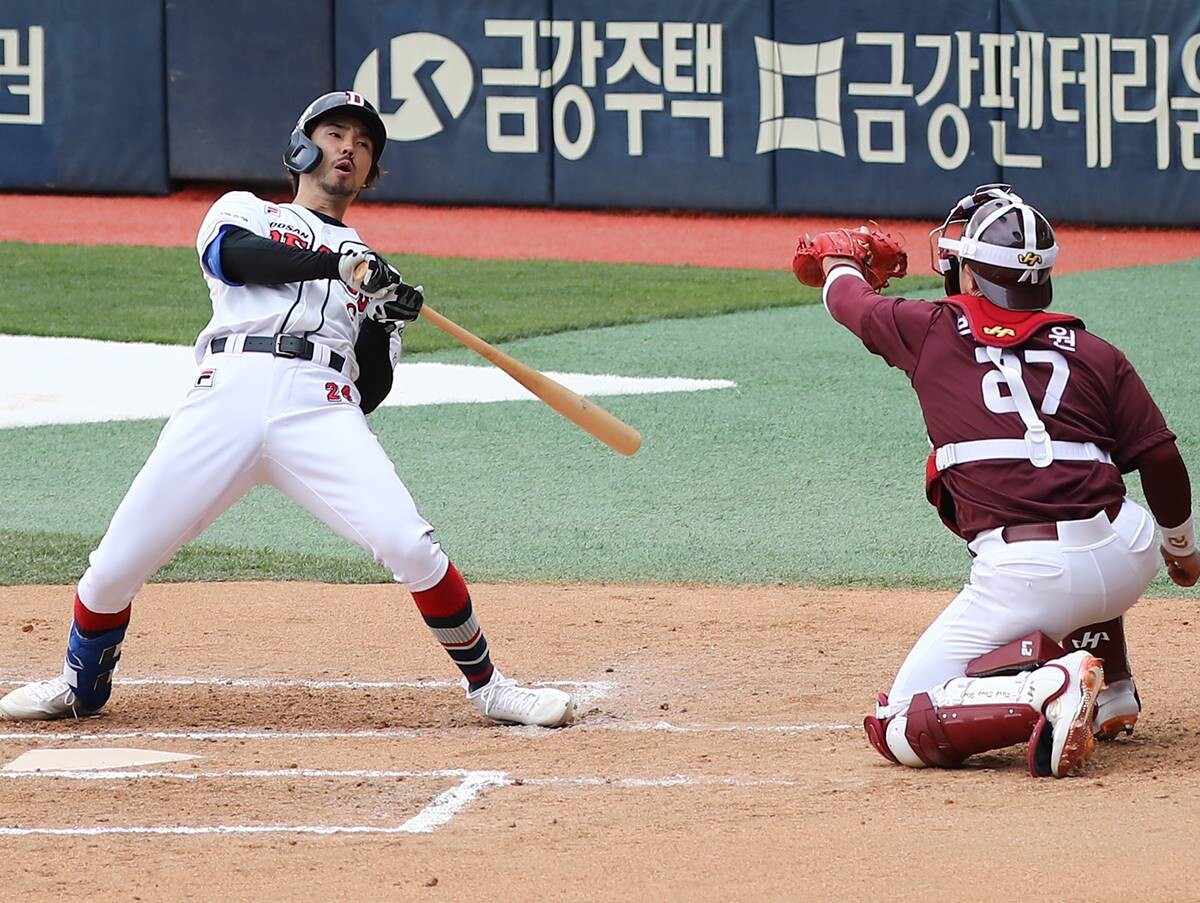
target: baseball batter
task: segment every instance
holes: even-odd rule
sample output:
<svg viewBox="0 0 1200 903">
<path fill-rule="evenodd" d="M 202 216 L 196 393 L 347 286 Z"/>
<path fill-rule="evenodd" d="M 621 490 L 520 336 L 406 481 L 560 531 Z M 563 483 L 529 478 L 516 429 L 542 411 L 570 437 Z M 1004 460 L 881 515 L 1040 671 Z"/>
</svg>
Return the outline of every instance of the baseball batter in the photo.
<svg viewBox="0 0 1200 903">
<path fill-rule="evenodd" d="M 364 418 L 389 392 L 405 323 L 417 317 L 423 302 L 422 288 L 409 285 L 342 220 L 353 200 L 379 177 L 387 130 L 375 109 L 356 92 L 333 92 L 317 99 L 301 114 L 284 157 L 296 191 L 293 203 L 273 204 L 244 191 L 226 194 L 212 206 L 199 230 L 196 245 L 214 313 L 194 346 L 198 369 L 191 391 L 161 432 L 158 443 L 117 510 L 78 585 L 62 676 L 21 687 L 0 700 L 0 716 L 20 720 L 96 714 L 108 701 L 135 595 L 147 579 L 255 484 L 276 486 L 332 529 L 371 553 L 411 592 L 424 621 L 461 671 L 467 697 L 483 714 L 498 721 L 547 726 L 563 725 L 573 716 L 572 696 L 553 688 L 521 688 L 495 668 L 463 577 L 448 559 Z"/>
<path fill-rule="evenodd" d="M 927 495 L 948 527 L 967 541 L 973 560 L 968 583 L 916 643 L 865 725 L 869 741 L 887 760 L 912 767 L 953 767 L 974 753 L 1027 741 L 1030 773 L 1060 777 L 1074 772 L 1094 750 L 1094 735 L 1109 737 L 1131 728 L 1140 708 L 1125 652 L 1121 617 L 1137 600 L 1157 572 L 1161 553 L 1176 584 L 1191 587 L 1200 577 L 1188 473 L 1162 415 L 1130 362 L 1118 349 L 1089 332 L 1077 317 L 1046 311 L 1052 299 L 1051 271 L 1059 251 L 1050 223 L 1006 185 L 988 185 L 963 198 L 930 237 L 934 268 L 945 277 L 947 297 L 932 303 L 884 297 L 878 291 L 907 270 L 903 250 L 878 229 L 840 230 L 801 240 L 792 267 L 801 282 L 822 287 L 827 311 L 890 365 L 904 371 L 916 392 L 932 447 L 927 466 Z M 1122 474 L 1137 470 L 1152 514 L 1126 497 Z"/>
</svg>

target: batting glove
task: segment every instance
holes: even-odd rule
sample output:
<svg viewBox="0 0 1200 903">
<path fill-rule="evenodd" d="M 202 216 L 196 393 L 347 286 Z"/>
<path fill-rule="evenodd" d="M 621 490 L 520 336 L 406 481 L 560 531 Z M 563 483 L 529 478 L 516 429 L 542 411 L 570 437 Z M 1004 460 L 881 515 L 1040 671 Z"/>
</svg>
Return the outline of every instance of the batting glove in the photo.
<svg viewBox="0 0 1200 903">
<path fill-rule="evenodd" d="M 401 280 L 399 284 L 393 288 L 391 293 L 377 300 L 370 310 L 369 317 L 390 331 L 403 327 L 417 318 L 424 303 L 423 286 L 411 286 Z"/>
<path fill-rule="evenodd" d="M 352 289 L 372 299 L 384 298 L 397 286 L 402 284 L 402 277 L 398 271 L 376 252 L 364 248 L 350 250 L 343 253 L 338 265 L 340 279 Z M 360 266 L 366 264 L 365 269 L 360 271 Z M 362 275 L 361 281 L 357 276 L 361 271 Z"/>
</svg>

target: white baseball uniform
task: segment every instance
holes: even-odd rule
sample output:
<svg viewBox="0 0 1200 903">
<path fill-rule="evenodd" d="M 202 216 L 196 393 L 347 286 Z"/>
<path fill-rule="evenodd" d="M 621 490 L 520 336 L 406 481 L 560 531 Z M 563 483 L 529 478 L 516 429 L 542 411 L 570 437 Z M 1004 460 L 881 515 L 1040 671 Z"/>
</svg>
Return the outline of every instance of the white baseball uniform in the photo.
<svg viewBox="0 0 1200 903">
<path fill-rule="evenodd" d="M 240 227 L 260 236 L 309 249 L 339 252 L 364 245 L 355 231 L 294 204 L 273 204 L 246 192 L 230 192 L 213 204 L 200 229 L 197 246 L 214 313 L 196 342 L 197 377 L 183 404 L 172 414 L 150 456 L 118 508 L 79 585 L 79 597 L 96 613 L 124 610 L 145 580 L 257 483 L 279 488 L 315 517 L 372 554 L 411 592 L 435 587 L 448 570 L 448 560 L 365 419 L 353 381 L 359 371 L 353 348 L 368 304 L 338 279 L 276 285 L 232 285 L 219 270 L 219 256 L 205 253 L 224 227 Z M 303 336 L 314 344 L 313 360 L 244 351 L 245 338 L 280 335 Z M 393 365 L 400 354 L 398 334 L 391 343 Z"/>
</svg>

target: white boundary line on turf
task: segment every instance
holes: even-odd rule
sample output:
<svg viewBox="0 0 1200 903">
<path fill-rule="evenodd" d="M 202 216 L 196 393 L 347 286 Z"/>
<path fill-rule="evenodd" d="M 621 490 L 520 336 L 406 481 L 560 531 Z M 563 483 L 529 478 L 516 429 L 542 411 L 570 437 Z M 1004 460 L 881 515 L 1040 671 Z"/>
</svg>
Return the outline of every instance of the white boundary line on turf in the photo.
<svg viewBox="0 0 1200 903">
<path fill-rule="evenodd" d="M 290 740 L 407 739 L 436 736 L 463 736 L 471 732 L 486 732 L 489 736 L 501 731 L 525 738 L 534 730 L 540 736 L 551 729 L 495 726 L 475 728 L 392 729 L 388 728 L 335 731 L 307 730 L 232 729 L 228 730 L 139 730 L 86 732 L 76 731 L 35 731 L 9 732 L 0 730 L 0 742 L 32 741 L 93 743 L 135 739 L 213 741 L 240 740 Z M 792 734 L 852 730 L 854 725 L 843 723 L 757 724 L 715 724 L 677 725 L 666 722 L 643 722 L 590 724 L 583 722 L 560 730 L 588 732 L 603 731 L 630 733 L 757 733 Z"/>
</svg>

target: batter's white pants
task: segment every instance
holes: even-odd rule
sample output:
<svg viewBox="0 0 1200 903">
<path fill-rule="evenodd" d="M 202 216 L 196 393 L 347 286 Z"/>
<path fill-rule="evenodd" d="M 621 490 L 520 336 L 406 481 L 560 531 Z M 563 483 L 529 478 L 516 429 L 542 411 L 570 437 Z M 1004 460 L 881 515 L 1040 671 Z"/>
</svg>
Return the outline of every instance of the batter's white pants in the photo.
<svg viewBox="0 0 1200 903">
<path fill-rule="evenodd" d="M 1102 512 L 1087 520 L 1058 522 L 1059 540 L 1005 543 L 998 528 L 981 533 L 968 546 L 975 555 L 967 585 L 921 636 L 902 665 L 888 694 L 888 705 L 876 708 L 880 719 L 904 711 L 914 695 L 925 692 L 953 678 L 964 676 L 970 661 L 1038 629 L 1059 643 L 1076 628 L 1118 617 L 1135 604 L 1157 572 L 1161 562 L 1153 519 L 1141 506 L 1127 499 L 1113 523 Z"/>
<path fill-rule="evenodd" d="M 264 483 L 277 487 L 342 536 L 368 551 L 411 591 L 434 587 L 446 573 L 448 560 L 365 419 L 352 381 L 320 364 L 258 353 L 223 353 L 206 357 L 195 387 L 165 425 L 156 446 L 120 504 L 78 587 L 80 598 L 90 610 L 107 614 L 124 610 L 145 581 L 253 486 Z M 348 385 L 351 401 L 341 394 Z"/>
</svg>

